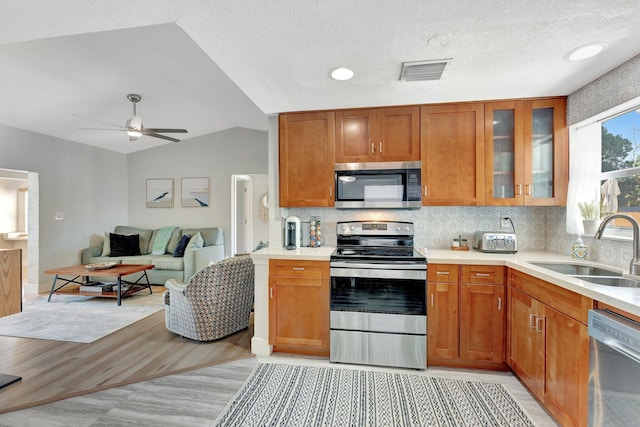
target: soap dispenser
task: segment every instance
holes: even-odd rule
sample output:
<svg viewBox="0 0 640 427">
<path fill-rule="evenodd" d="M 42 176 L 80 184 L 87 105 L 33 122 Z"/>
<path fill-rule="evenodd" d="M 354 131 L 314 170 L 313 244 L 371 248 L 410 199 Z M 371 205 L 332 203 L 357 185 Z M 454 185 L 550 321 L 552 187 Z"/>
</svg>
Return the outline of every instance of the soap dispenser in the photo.
<svg viewBox="0 0 640 427">
<path fill-rule="evenodd" d="M 573 259 L 582 260 L 586 260 L 587 258 L 588 252 L 587 248 L 584 244 L 581 235 L 579 235 L 576 241 L 572 246 L 571 251 L 571 255 Z"/>
</svg>

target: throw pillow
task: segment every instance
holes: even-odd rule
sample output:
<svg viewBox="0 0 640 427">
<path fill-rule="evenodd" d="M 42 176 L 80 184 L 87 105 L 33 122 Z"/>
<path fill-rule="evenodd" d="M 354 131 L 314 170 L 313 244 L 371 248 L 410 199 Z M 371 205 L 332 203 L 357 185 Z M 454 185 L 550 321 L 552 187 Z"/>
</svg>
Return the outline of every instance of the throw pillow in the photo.
<svg viewBox="0 0 640 427">
<path fill-rule="evenodd" d="M 104 238 L 103 247 L 101 255 L 103 257 L 109 257 L 111 253 L 110 246 L 110 233 L 108 232 L 104 232 Z"/>
<path fill-rule="evenodd" d="M 174 252 L 173 253 L 173 257 L 183 257 L 185 252 L 186 248 L 191 236 L 187 234 L 182 236 Z"/>
<path fill-rule="evenodd" d="M 204 245 L 204 240 L 199 232 L 192 236 L 186 248 L 185 252 L 196 250 L 203 247 Z"/>
<path fill-rule="evenodd" d="M 128 235 L 121 235 L 110 233 L 110 245 L 111 257 L 140 255 L 139 236 L 138 234 Z"/>
<path fill-rule="evenodd" d="M 165 226 L 167 227 L 162 227 L 156 232 L 156 236 L 153 243 L 153 247 L 151 253 L 155 255 L 161 255 L 165 253 L 170 239 L 176 227 L 170 226 Z"/>
</svg>

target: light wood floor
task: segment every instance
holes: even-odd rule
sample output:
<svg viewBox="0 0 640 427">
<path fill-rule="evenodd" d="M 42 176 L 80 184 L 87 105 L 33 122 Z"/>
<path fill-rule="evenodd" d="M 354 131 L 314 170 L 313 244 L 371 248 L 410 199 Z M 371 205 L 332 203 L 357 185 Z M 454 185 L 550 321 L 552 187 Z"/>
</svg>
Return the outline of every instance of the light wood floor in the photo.
<svg viewBox="0 0 640 427">
<path fill-rule="evenodd" d="M 89 344 L 0 336 L 0 372 L 24 377 L 21 381 L 0 390 L 0 413 L 12 411 L 114 387 L 217 364 L 250 356 L 250 340 L 253 335 L 253 327 L 218 341 L 207 343 L 202 343 L 182 338 L 166 330 L 164 323 L 164 312 L 160 311 L 130 326 Z M 154 286 L 153 292 L 163 292 L 164 286 Z"/>
</svg>

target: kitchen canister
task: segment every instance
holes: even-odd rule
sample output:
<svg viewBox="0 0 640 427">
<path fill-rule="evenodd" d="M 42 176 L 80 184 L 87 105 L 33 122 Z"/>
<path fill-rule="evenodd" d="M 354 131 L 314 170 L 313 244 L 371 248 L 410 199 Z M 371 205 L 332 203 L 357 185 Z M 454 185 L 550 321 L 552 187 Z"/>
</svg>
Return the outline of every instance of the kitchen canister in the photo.
<svg viewBox="0 0 640 427">
<path fill-rule="evenodd" d="M 310 225 L 309 230 L 310 236 L 310 240 L 309 247 L 320 247 L 324 242 L 322 237 L 320 216 L 312 216 L 310 219 Z"/>
</svg>

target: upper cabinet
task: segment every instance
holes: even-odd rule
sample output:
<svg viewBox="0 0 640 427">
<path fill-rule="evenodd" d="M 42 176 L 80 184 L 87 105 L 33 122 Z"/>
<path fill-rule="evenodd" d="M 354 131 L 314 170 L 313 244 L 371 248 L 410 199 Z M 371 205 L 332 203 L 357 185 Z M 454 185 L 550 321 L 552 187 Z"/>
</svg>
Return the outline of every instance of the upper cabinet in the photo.
<svg viewBox="0 0 640 427">
<path fill-rule="evenodd" d="M 279 118 L 279 171 L 280 207 L 329 207 L 334 205 L 334 198 L 333 194 L 334 180 L 335 112 L 315 112 L 313 113 L 299 113 L 281 114 Z"/>
<path fill-rule="evenodd" d="M 545 206 L 564 205 L 566 201 L 566 191 L 568 175 L 568 146 L 566 132 L 566 103 L 564 98 L 552 98 L 550 99 L 524 100 L 485 103 L 485 163 L 486 205 L 503 206 Z"/>
<path fill-rule="evenodd" d="M 395 161 L 407 161 L 420 160 L 419 119 L 420 121 L 419 107 L 415 106 L 408 107 L 396 107 L 341 111 L 336 111 L 335 154 L 335 163 Z"/>
<path fill-rule="evenodd" d="M 466 103 L 425 106 L 421 107 L 421 137 L 423 205 L 483 205 L 485 201 L 484 166 L 484 108 L 482 103 Z"/>
</svg>

